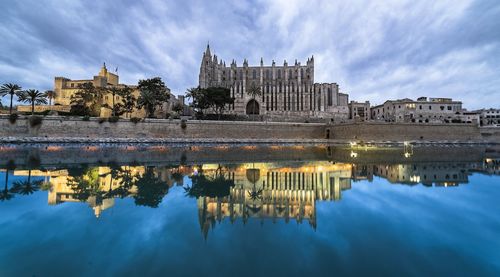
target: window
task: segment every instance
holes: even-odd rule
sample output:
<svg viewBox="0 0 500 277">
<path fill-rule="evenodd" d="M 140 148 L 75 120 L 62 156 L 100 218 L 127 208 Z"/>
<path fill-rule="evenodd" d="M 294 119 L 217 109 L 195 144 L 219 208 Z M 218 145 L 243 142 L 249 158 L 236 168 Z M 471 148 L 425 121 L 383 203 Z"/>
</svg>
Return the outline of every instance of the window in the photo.
<svg viewBox="0 0 500 277">
<path fill-rule="evenodd" d="M 440 109 L 443 110 L 444 110 L 444 106 L 440 106 Z"/>
<path fill-rule="evenodd" d="M 328 102 L 328 106 L 332 106 L 333 102 L 332 104 L 332 92 L 331 88 L 328 88 L 328 96 L 327 94 Z"/>
<path fill-rule="evenodd" d="M 432 110 L 432 106 L 430 104 L 429 106 L 429 110 Z"/>
<path fill-rule="evenodd" d="M 451 106 L 447 106 L 447 110 L 451 111 L 452 109 L 452 107 Z"/>
<path fill-rule="evenodd" d="M 281 71 L 282 70 L 278 69 L 278 74 L 277 72 L 278 75 L 279 80 L 281 77 Z"/>
<path fill-rule="evenodd" d="M 254 68 L 253 73 L 253 79 L 256 79 L 257 78 L 256 71 Z"/>
<path fill-rule="evenodd" d="M 419 105 L 419 109 L 422 110 L 422 105 Z"/>
<path fill-rule="evenodd" d="M 271 78 L 269 77 L 270 75 L 269 74 L 269 70 L 266 70 L 266 79 L 267 79 Z"/>
</svg>

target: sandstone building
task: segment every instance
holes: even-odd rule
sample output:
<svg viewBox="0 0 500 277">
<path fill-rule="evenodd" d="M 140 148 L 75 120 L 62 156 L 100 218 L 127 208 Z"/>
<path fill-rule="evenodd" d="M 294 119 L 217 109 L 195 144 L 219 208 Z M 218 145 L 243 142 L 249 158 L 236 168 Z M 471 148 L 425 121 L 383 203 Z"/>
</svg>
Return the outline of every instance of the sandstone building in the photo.
<svg viewBox="0 0 500 277">
<path fill-rule="evenodd" d="M 349 118 L 348 95 L 340 92 L 338 84 L 334 83 L 314 83 L 314 57 L 309 58 L 304 66 L 299 61 L 289 65 L 285 60 L 281 67 L 273 61 L 271 65 L 264 65 L 262 58 L 258 66 L 250 66 L 245 58 L 242 66 L 237 66 L 236 61 L 233 60 L 229 66 L 215 55 L 212 55 L 208 45 L 202 57 L 199 78 L 199 84 L 200 88 L 215 87 L 224 87 L 230 89 L 231 95 L 235 100 L 228 110 L 228 114 L 243 115 L 258 114 L 274 120 L 286 120 L 312 118 L 332 119 L 337 122 L 345 120 Z M 254 100 L 248 93 L 248 89 L 254 85 L 261 89 L 262 95 Z"/>
<path fill-rule="evenodd" d="M 53 106 L 35 106 L 35 112 L 42 112 L 47 110 L 51 110 L 61 112 L 69 112 L 71 107 L 71 98 L 79 89 L 79 85 L 86 83 L 92 83 L 97 88 L 122 88 L 126 86 L 132 89 L 132 93 L 137 100 L 141 92 L 137 89 L 137 85 L 127 85 L 119 83 L 119 76 L 109 71 L 104 63 L 98 74 L 91 79 L 74 80 L 64 77 L 55 77 L 54 84 L 54 102 Z M 172 107 L 178 102 L 184 104 L 182 99 L 177 99 L 170 91 L 167 87 L 167 92 L 170 96 L 169 102 L 164 104 L 156 111 L 156 117 L 163 118 L 172 112 Z M 110 92 L 106 94 L 104 94 L 100 104 L 104 106 L 106 104 L 111 108 L 113 101 L 113 97 Z M 122 115 L 128 117 L 145 117 L 146 113 L 144 109 L 136 109 L 136 107 L 132 113 Z M 101 117 L 108 117 L 112 115 L 111 109 L 102 107 L 100 114 Z M 31 112 L 31 106 L 18 106 L 18 111 L 25 112 Z M 122 103 L 122 98 L 115 94 L 115 104 Z"/>
</svg>

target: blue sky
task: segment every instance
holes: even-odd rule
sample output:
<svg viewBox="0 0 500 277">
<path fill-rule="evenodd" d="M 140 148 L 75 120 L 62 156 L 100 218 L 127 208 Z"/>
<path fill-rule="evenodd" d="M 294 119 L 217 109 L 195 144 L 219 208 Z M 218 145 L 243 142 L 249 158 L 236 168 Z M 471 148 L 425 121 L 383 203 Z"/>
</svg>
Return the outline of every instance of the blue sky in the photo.
<svg viewBox="0 0 500 277">
<path fill-rule="evenodd" d="M 293 0 L 273 1 L 163 1 L 157 0 L 137 1 L 1 0 L 0 5 L 2 12 L 0 19 L 0 83 L 15 82 L 26 88 L 52 89 L 54 76 L 82 79 L 96 75 L 104 60 L 113 71 L 116 66 L 122 82 L 128 84 L 136 84 L 138 79 L 157 76 L 162 77 L 175 94 L 183 94 L 186 89 L 197 85 L 201 56 L 209 40 L 213 52 L 229 63 L 234 57 L 240 65 L 245 57 L 251 64 L 258 64 L 261 56 L 268 65 L 274 59 L 278 64 L 286 60 L 292 62 L 296 59 L 304 63 L 312 54 L 315 58 L 315 82 L 338 82 L 342 91 L 350 94 L 350 100 L 365 101 L 380 104 L 386 99 L 423 96 L 452 97 L 463 101 L 465 108 L 500 107 L 500 2 L 494 0 L 484 1 L 454 0 L 428 1 L 300 1 Z"/>
</svg>

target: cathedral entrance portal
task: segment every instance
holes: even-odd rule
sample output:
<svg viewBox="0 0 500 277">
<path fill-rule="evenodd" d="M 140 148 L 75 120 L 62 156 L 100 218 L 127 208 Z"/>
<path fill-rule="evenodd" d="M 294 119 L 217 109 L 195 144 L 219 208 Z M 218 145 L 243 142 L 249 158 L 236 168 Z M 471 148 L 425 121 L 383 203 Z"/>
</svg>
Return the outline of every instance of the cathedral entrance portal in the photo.
<svg viewBox="0 0 500 277">
<path fill-rule="evenodd" d="M 247 103 L 246 110 L 246 114 L 249 115 L 259 115 L 259 105 L 257 101 L 253 99 Z"/>
</svg>

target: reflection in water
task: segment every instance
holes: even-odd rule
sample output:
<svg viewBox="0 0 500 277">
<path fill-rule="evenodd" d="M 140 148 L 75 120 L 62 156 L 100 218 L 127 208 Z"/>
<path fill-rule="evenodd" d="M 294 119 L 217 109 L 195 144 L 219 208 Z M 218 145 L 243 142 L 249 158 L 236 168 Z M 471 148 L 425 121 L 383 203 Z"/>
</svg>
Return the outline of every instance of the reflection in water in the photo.
<svg viewBox="0 0 500 277">
<path fill-rule="evenodd" d="M 4 182 L 0 196 L 2 201 L 11 200 L 18 196 L 31 194 L 40 189 L 48 191 L 48 205 L 70 202 L 85 202 L 92 208 L 96 217 L 114 205 L 116 198 L 133 198 L 136 205 L 157 208 L 173 185 L 183 186 L 186 196 L 197 199 L 199 222 L 203 235 L 207 236 L 208 230 L 226 218 L 231 222 L 241 219 L 244 224 L 251 218 L 258 220 L 307 222 L 316 229 L 316 201 L 340 201 L 342 192 L 351 188 L 351 181 L 367 180 L 372 181 L 375 175 L 395 184 L 434 186 L 454 186 L 467 183 L 470 172 L 481 172 L 487 174 L 499 174 L 499 160 L 495 158 L 484 158 L 485 149 L 417 149 L 407 144 L 402 148 L 375 148 L 352 146 L 347 148 L 317 147 L 310 149 L 299 147 L 271 147 L 265 151 L 278 151 L 277 155 L 261 159 L 257 156 L 247 155 L 249 162 L 222 161 L 216 164 L 218 151 L 226 153 L 224 157 L 231 158 L 231 151 L 241 160 L 241 151 L 258 152 L 259 148 L 247 146 L 231 150 L 225 147 L 212 148 L 216 156 L 206 154 L 212 150 L 193 147 L 176 151 L 180 154 L 179 163 L 172 165 L 155 157 L 152 164 L 147 159 L 137 162 L 120 163 L 110 162 L 98 165 L 88 165 L 84 160 L 66 167 L 54 164 L 58 157 L 65 158 L 64 152 L 55 158 L 45 154 L 65 150 L 55 147 L 46 149 L 42 153 L 50 163 L 46 165 L 40 158 L 40 151 L 30 152 L 25 164 L 16 169 L 16 163 L 11 159 L 3 166 Z M 111 154 L 127 156 L 131 149 L 117 149 Z M 154 153 L 168 152 L 164 146 L 148 149 Z M 13 176 L 25 176 L 13 182 L 8 181 Z M 100 152 L 94 145 L 87 151 Z M 443 155 L 452 155 L 448 161 L 443 161 Z M 185 185 L 185 176 L 189 181 Z"/>
</svg>

